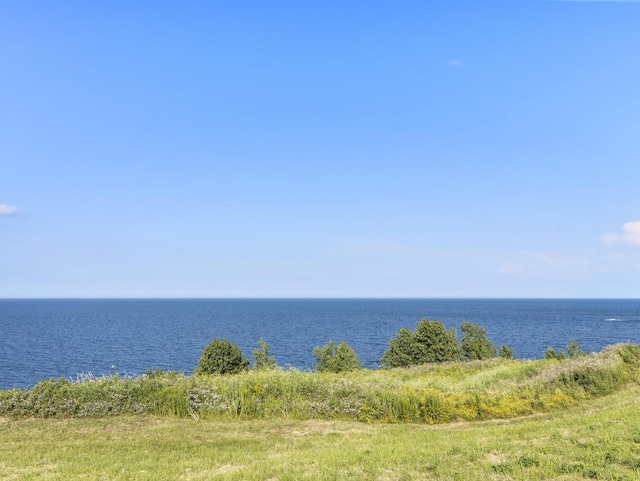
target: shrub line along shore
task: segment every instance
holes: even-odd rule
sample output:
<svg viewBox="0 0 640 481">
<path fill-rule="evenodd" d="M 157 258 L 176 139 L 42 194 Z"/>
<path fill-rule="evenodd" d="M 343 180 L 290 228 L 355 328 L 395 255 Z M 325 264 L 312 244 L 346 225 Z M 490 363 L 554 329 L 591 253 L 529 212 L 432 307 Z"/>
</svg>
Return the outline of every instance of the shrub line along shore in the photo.
<svg viewBox="0 0 640 481">
<path fill-rule="evenodd" d="M 640 378 L 640 346 L 632 344 L 617 344 L 598 353 L 567 359 L 516 360 L 501 358 L 461 362 L 433 363 L 409 367 L 376 370 L 358 369 L 341 373 L 286 370 L 275 367 L 229 375 L 203 374 L 188 376 L 175 372 L 152 371 L 136 378 L 115 375 L 96 378 L 88 376 L 75 382 L 63 379 L 42 381 L 31 389 L 0 391 L 0 416 L 11 418 L 38 417 L 72 418 L 129 415 L 152 415 L 200 419 L 327 419 L 390 423 L 415 422 L 432 424 L 456 421 L 509 418 L 566 408 L 582 401 L 613 393 Z"/>
</svg>

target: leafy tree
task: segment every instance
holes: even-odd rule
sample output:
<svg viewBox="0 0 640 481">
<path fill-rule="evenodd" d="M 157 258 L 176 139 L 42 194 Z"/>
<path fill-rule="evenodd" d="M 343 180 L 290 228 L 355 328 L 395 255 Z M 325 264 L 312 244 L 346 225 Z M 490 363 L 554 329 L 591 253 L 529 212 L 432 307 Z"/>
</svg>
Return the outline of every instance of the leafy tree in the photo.
<svg viewBox="0 0 640 481">
<path fill-rule="evenodd" d="M 549 347 L 545 352 L 544 354 L 544 358 L 547 359 L 565 360 L 566 356 L 565 352 L 561 349 L 560 348 L 557 352 L 553 347 Z"/>
<path fill-rule="evenodd" d="M 259 348 L 252 351 L 253 357 L 253 368 L 257 370 L 272 369 L 277 368 L 277 364 L 274 356 L 269 356 L 269 348 L 266 342 L 262 338 L 258 342 Z"/>
<path fill-rule="evenodd" d="M 243 353 L 236 345 L 231 343 L 228 339 L 214 339 L 210 344 L 206 346 L 199 360 L 199 364 L 198 373 L 205 374 L 233 374 L 238 373 L 247 369 L 249 365 L 249 360 L 243 357 Z"/>
<path fill-rule="evenodd" d="M 512 359 L 514 358 L 513 351 L 511 348 L 505 345 L 502 345 L 499 352 L 499 356 L 505 359 Z"/>
<path fill-rule="evenodd" d="M 313 354 L 317 360 L 316 369 L 319 372 L 338 372 L 354 370 L 362 368 L 359 358 L 355 352 L 346 342 L 342 342 L 337 346 L 332 339 L 324 347 L 314 347 Z"/>
<path fill-rule="evenodd" d="M 455 329 L 446 330 L 445 326 L 440 321 L 431 321 L 424 319 L 419 323 L 414 332 L 404 328 L 400 329 L 395 339 L 390 340 L 389 347 L 382 356 L 381 363 L 383 367 L 401 367 L 436 362 L 454 361 L 460 359 L 460 347 L 456 338 Z"/>
<path fill-rule="evenodd" d="M 581 348 L 578 341 L 574 339 L 570 341 L 570 343 L 566 346 L 567 354 L 568 352 L 568 357 L 572 359 L 585 356 L 586 354 Z"/>
<path fill-rule="evenodd" d="M 389 340 L 389 347 L 384 353 L 381 360 L 382 366 L 387 368 L 400 367 L 404 367 L 417 364 L 418 354 L 418 349 L 415 334 L 407 328 L 401 328 L 395 339 Z"/>
<path fill-rule="evenodd" d="M 467 322 L 463 322 L 461 325 L 462 338 L 461 343 L 462 354 L 463 358 L 470 360 L 475 360 L 492 358 L 497 356 L 497 350 L 495 346 L 487 337 L 487 330 L 478 325 Z"/>
<path fill-rule="evenodd" d="M 455 328 L 450 328 L 448 332 L 443 323 L 439 321 L 429 321 L 424 318 L 418 325 L 415 331 L 416 344 L 418 348 L 418 364 L 423 364 L 425 363 L 454 361 L 460 359 L 460 347 L 457 340 Z"/>
</svg>

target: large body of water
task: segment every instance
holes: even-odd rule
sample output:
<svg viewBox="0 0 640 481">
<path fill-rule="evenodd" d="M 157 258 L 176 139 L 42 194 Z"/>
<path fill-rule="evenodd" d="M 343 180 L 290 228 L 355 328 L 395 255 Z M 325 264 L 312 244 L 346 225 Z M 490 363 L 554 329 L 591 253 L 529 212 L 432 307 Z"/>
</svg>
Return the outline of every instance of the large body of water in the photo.
<svg viewBox="0 0 640 481">
<path fill-rule="evenodd" d="M 149 369 L 179 370 L 189 373 L 195 368 L 203 348 L 214 338 L 227 338 L 239 345 L 248 358 L 260 338 L 266 340 L 279 365 L 311 370 L 315 362 L 312 352 L 313 346 L 321 346 L 330 340 L 347 341 L 355 350 L 366 367 L 376 367 L 391 338 L 404 326 L 413 330 L 422 318 L 439 320 L 458 329 L 461 322 L 468 321 L 479 324 L 488 330 L 489 338 L 498 346 L 507 344 L 519 358 L 539 358 L 549 346 L 562 348 L 572 339 L 577 339 L 584 350 L 597 351 L 610 344 L 621 342 L 640 342 L 640 300 L 418 299 L 263 300 L 229 299 L 49 300 L 0 300 L 0 389 L 31 387 L 40 380 L 53 377 L 75 378 L 89 372 L 97 376 L 115 373 L 138 375 Z"/>
</svg>

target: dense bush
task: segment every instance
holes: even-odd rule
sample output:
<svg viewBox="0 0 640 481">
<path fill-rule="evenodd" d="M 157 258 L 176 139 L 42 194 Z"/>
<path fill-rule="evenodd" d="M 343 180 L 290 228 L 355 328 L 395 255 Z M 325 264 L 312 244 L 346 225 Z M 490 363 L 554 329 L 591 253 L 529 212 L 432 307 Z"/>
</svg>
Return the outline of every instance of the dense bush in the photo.
<svg viewBox="0 0 640 481">
<path fill-rule="evenodd" d="M 381 363 L 383 367 L 402 367 L 437 362 L 454 361 L 460 359 L 461 352 L 454 327 L 447 331 L 444 325 L 438 321 L 431 321 L 424 319 L 419 323 L 414 333 L 405 328 L 401 329 L 395 339 L 390 340 L 389 347 L 382 356 Z"/>
<path fill-rule="evenodd" d="M 345 371 L 349 371 L 361 368 L 360 360 L 355 352 L 346 342 L 342 342 L 337 346 L 332 339 L 324 347 L 314 347 L 313 354 L 317 360 L 316 369 L 319 372 L 332 372 L 336 373 Z"/>
<path fill-rule="evenodd" d="M 469 360 L 478 360 L 492 358 L 497 356 L 497 349 L 493 343 L 487 338 L 487 331 L 478 325 L 467 322 L 463 322 L 461 325 L 462 338 L 461 343 L 461 347 L 463 358 Z"/>
<path fill-rule="evenodd" d="M 381 365 L 386 368 L 403 367 L 419 364 L 417 360 L 419 356 L 415 334 L 407 328 L 401 328 L 395 338 L 389 341 L 389 348 L 383 354 L 381 361 Z"/>
<path fill-rule="evenodd" d="M 269 348 L 266 342 L 262 338 L 258 342 L 259 348 L 254 350 L 253 351 L 253 369 L 259 370 L 266 369 L 274 369 L 278 367 L 274 356 L 269 356 Z"/>
<path fill-rule="evenodd" d="M 454 361 L 460 359 L 460 347 L 456 338 L 456 330 L 452 327 L 447 331 L 444 325 L 438 321 L 434 321 L 422 320 L 418 325 L 415 331 L 415 337 L 418 348 L 420 364 L 435 362 L 441 362 Z"/>
<path fill-rule="evenodd" d="M 199 360 L 199 367 L 197 372 L 201 374 L 235 374 L 247 369 L 249 365 L 249 360 L 244 358 L 241 350 L 227 339 L 216 339 L 206 346 Z"/>
</svg>

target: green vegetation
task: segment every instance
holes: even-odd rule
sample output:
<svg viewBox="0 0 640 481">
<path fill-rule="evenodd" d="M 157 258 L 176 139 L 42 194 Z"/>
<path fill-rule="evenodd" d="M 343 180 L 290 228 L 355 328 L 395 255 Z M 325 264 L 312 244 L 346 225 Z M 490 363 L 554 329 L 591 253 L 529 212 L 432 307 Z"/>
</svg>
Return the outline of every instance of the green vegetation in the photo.
<svg viewBox="0 0 640 481">
<path fill-rule="evenodd" d="M 116 375 L 99 378 L 88 376 L 74 382 L 61 379 L 39 382 L 33 389 L 0 391 L 0 478 L 18 480 L 45 479 L 132 479 L 310 480 L 351 479 L 365 480 L 406 479 L 581 480 L 585 479 L 636 480 L 640 474 L 640 345 L 620 344 L 593 355 L 578 354 L 568 359 L 510 360 L 500 356 L 483 360 L 447 362 L 381 370 L 358 369 L 339 373 L 268 369 L 243 369 L 235 375 L 201 374 L 191 376 L 157 370 L 135 379 Z M 270 366 L 267 343 L 259 343 L 263 361 Z M 337 356 L 339 345 L 326 351 Z M 450 423 L 444 426 L 427 426 L 433 423 Z"/>
<path fill-rule="evenodd" d="M 316 371 L 321 372 L 331 372 L 336 373 L 360 369 L 362 366 L 358 357 L 355 352 L 346 342 L 342 342 L 337 346 L 332 339 L 324 347 L 314 347 L 313 354 L 317 361 L 316 367 Z"/>
<path fill-rule="evenodd" d="M 405 367 L 433 363 L 438 363 L 462 360 L 479 360 L 493 358 L 499 356 L 508 359 L 513 359 L 513 351 L 507 346 L 503 345 L 499 351 L 493 343 L 488 339 L 486 329 L 476 324 L 465 322 L 461 324 L 461 339 L 458 343 L 454 327 L 447 330 L 442 322 L 423 319 L 413 332 L 406 328 L 401 328 L 395 338 L 390 340 L 389 347 L 384 353 L 380 364 L 386 368 Z"/>
<path fill-rule="evenodd" d="M 566 408 L 589 399 L 613 393 L 639 378 L 640 366 L 640 345 L 622 344 L 609 347 L 600 353 L 563 361 L 552 359 L 526 360 L 509 360 L 501 358 L 463 362 L 435 363 L 411 367 L 382 370 L 356 370 L 339 373 L 327 372 L 303 372 L 292 370 L 245 370 L 235 375 L 204 375 L 186 376 L 181 373 L 154 371 L 135 379 L 117 376 L 71 382 L 65 379 L 42 381 L 30 390 L 0 391 L 0 417 L 101 417 L 141 414 L 204 419 L 332 419 L 393 423 L 405 422 L 442 423 L 454 421 L 508 418 Z"/>
<path fill-rule="evenodd" d="M 544 356 L 545 359 L 550 359 L 563 360 L 568 358 L 573 359 L 581 357 L 587 354 L 581 349 L 578 340 L 571 340 L 569 344 L 566 347 L 566 352 L 563 350 L 556 350 L 552 347 L 550 347 L 545 351 Z"/>
<path fill-rule="evenodd" d="M 259 349 L 253 350 L 253 369 L 259 370 L 270 369 L 276 369 L 278 366 L 275 360 L 275 356 L 269 356 L 269 348 L 266 342 L 262 338 L 258 342 Z"/>
<path fill-rule="evenodd" d="M 245 359 L 241 350 L 227 339 L 214 339 L 210 344 L 206 346 L 199 361 L 198 373 L 203 374 L 236 374 L 247 369 L 249 365 L 249 360 Z"/>
<path fill-rule="evenodd" d="M 498 355 L 503 358 L 508 359 L 512 359 L 514 358 L 513 351 L 511 348 L 505 345 L 502 345 L 499 351 Z"/>
<path fill-rule="evenodd" d="M 40 479 L 95 479 L 146 480 L 177 479 L 239 481 L 275 480 L 290 481 L 303 479 L 320 481 L 341 479 L 366 480 L 502 480 L 535 481 L 552 479 L 574 481 L 589 479 L 635 481 L 640 475 L 640 386 L 632 385 L 614 394 L 585 402 L 574 407 L 552 413 L 511 420 L 450 424 L 445 427 L 410 424 L 367 424 L 350 421 L 239 420 L 211 421 L 149 417 L 122 417 L 95 419 L 0 419 L 0 478 L 21 481 Z"/>
<path fill-rule="evenodd" d="M 381 360 L 381 365 L 386 368 L 405 367 L 418 364 L 418 355 L 415 334 L 406 328 L 401 328 L 395 338 L 390 340 L 389 347 L 384 353 Z"/>
<path fill-rule="evenodd" d="M 497 356 L 497 349 L 493 343 L 487 338 L 487 330 L 478 325 L 467 322 L 463 322 L 461 325 L 462 338 L 461 342 L 462 358 L 468 360 L 477 360 L 493 358 Z"/>
<path fill-rule="evenodd" d="M 560 350 L 556 351 L 553 347 L 549 347 L 544 353 L 544 358 L 547 359 L 555 359 L 561 361 L 561 360 L 565 360 L 567 357 L 564 351 Z"/>
<path fill-rule="evenodd" d="M 587 355 L 586 354 L 581 348 L 578 341 L 574 339 L 574 340 L 569 341 L 571 342 L 566 347 L 569 358 L 572 359 L 580 357 Z"/>
</svg>

